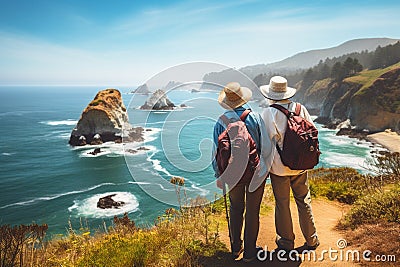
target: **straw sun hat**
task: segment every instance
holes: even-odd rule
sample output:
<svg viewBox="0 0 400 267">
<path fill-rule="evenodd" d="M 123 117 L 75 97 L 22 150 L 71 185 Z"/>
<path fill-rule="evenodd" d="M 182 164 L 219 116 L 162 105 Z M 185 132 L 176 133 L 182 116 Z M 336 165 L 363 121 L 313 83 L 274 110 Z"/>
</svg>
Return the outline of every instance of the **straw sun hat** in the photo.
<svg viewBox="0 0 400 267">
<path fill-rule="evenodd" d="M 220 93 L 218 99 L 219 104 L 223 107 L 227 109 L 234 109 L 241 106 L 246 103 L 250 100 L 252 96 L 252 92 L 249 88 L 245 87 L 241 87 L 239 83 L 237 82 L 229 82 Z"/>
<path fill-rule="evenodd" d="M 263 95 L 267 98 L 273 100 L 281 100 L 288 99 L 295 95 L 296 91 L 296 89 L 287 86 L 287 81 L 284 77 L 278 76 L 274 76 L 270 79 L 270 83 L 268 85 L 264 85 L 260 87 L 260 90 Z"/>
</svg>

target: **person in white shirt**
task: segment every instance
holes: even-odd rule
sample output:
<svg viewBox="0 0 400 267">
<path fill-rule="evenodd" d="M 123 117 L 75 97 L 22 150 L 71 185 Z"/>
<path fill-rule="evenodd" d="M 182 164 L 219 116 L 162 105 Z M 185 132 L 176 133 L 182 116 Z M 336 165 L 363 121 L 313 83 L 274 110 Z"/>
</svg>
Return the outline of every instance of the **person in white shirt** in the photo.
<svg viewBox="0 0 400 267">
<path fill-rule="evenodd" d="M 276 204 L 275 209 L 276 243 L 279 249 L 288 251 L 294 249 L 294 244 L 295 236 L 293 232 L 293 226 L 290 208 L 290 188 L 291 188 L 297 205 L 301 230 L 306 241 L 304 245 L 305 249 L 314 250 L 319 246 L 319 242 L 314 221 L 311 205 L 311 198 L 308 183 L 308 174 L 306 170 L 293 170 L 283 164 L 279 154 L 276 148 L 274 147 L 272 165 L 270 169 L 270 177 Z M 283 77 L 279 76 L 275 76 L 270 79 L 270 84 L 259 87 L 261 92 L 268 100 L 270 104 L 279 104 L 294 113 L 296 104 L 289 99 L 296 94 L 296 89 L 287 86 L 287 80 Z M 265 125 L 268 138 L 275 144 L 277 143 L 282 150 L 283 147 L 283 141 L 287 125 L 287 118 L 285 114 L 276 108 L 268 107 L 262 111 L 262 118 Z M 306 108 L 301 104 L 300 116 L 311 122 L 313 122 Z"/>
</svg>

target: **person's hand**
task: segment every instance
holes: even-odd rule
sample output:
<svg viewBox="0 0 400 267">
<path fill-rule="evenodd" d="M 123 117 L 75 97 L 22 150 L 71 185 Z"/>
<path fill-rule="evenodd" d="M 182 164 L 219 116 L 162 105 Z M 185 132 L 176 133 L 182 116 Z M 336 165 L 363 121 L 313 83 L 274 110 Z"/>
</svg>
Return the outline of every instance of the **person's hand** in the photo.
<svg viewBox="0 0 400 267">
<path fill-rule="evenodd" d="M 217 187 L 221 189 L 223 189 L 223 182 L 219 179 L 217 179 L 216 182 Z"/>
</svg>

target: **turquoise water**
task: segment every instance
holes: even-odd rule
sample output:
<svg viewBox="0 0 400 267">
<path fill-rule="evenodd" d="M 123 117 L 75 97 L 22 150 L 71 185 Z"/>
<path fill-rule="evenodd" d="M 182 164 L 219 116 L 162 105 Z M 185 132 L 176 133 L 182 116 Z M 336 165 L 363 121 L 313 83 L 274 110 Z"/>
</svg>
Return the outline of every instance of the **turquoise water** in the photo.
<svg viewBox="0 0 400 267">
<path fill-rule="evenodd" d="M 152 112 L 138 110 L 137 107 L 144 103 L 146 96 L 135 96 L 123 94 L 124 101 L 127 106 L 131 123 L 136 126 L 140 125 L 146 127 L 146 142 L 127 145 L 134 147 L 145 146 L 148 150 L 135 154 L 125 153 L 121 144 L 103 144 L 101 148 L 104 152 L 96 156 L 88 155 L 94 147 L 71 148 L 68 144 L 69 135 L 83 110 L 101 88 L 95 87 L 0 87 L 0 215 L 0 224 L 13 224 L 48 223 L 50 233 L 65 233 L 69 219 L 75 228 L 80 228 L 80 219 L 85 218 L 92 229 L 111 224 L 113 216 L 128 212 L 131 219 L 142 225 L 150 225 L 166 209 L 177 202 L 174 187 L 167 182 L 173 175 L 185 177 L 187 193 L 192 197 L 199 195 L 212 199 L 219 191 L 215 188 L 213 173 L 210 166 L 211 140 L 214 121 L 222 111 L 216 102 L 217 94 L 213 92 L 192 93 L 188 91 L 174 91 L 169 93 L 171 100 L 177 104 L 185 103 L 188 107 L 171 112 L 166 111 Z M 346 137 L 336 137 L 335 131 L 320 128 L 321 148 L 323 152 L 320 165 L 325 167 L 336 166 L 351 166 L 363 171 L 362 164 L 371 151 L 370 144 Z M 121 209 L 101 210 L 96 208 L 97 198 L 112 193 L 117 193 L 116 200 L 123 200 L 128 204 Z M 129 88 L 119 88 L 123 92 L 127 92 Z"/>
</svg>

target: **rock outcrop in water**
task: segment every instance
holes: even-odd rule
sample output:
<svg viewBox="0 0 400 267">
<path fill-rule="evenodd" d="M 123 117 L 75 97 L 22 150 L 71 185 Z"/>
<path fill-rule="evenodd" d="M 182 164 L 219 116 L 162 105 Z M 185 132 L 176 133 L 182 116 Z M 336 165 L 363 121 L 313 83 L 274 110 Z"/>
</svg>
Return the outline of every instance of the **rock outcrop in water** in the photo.
<svg viewBox="0 0 400 267">
<path fill-rule="evenodd" d="M 72 131 L 69 142 L 70 145 L 75 146 L 79 146 L 89 144 L 99 144 L 110 141 L 118 142 L 122 142 L 123 130 L 127 131 L 127 136 L 130 136 L 131 127 L 129 124 L 127 112 L 122 100 L 121 93 L 116 89 L 106 89 L 99 92 L 95 97 L 88 105 L 83 112 L 76 126 Z M 143 132 L 143 130 L 135 132 L 135 137 L 140 136 L 138 132 Z"/>
<path fill-rule="evenodd" d="M 114 208 L 118 209 L 119 208 L 125 204 L 125 202 L 121 201 L 115 201 L 111 198 L 117 194 L 112 194 L 101 198 L 99 200 L 97 203 L 97 207 L 103 209 L 110 209 Z"/>
<path fill-rule="evenodd" d="M 140 94 L 147 95 L 151 93 L 151 92 L 148 87 L 147 84 L 144 84 L 140 86 L 136 89 L 131 92 L 135 94 Z"/>
<path fill-rule="evenodd" d="M 151 110 L 171 110 L 175 108 L 175 104 L 172 103 L 167 97 L 164 91 L 160 89 L 158 89 L 146 100 L 145 104 L 140 107 L 140 109 Z"/>
</svg>

